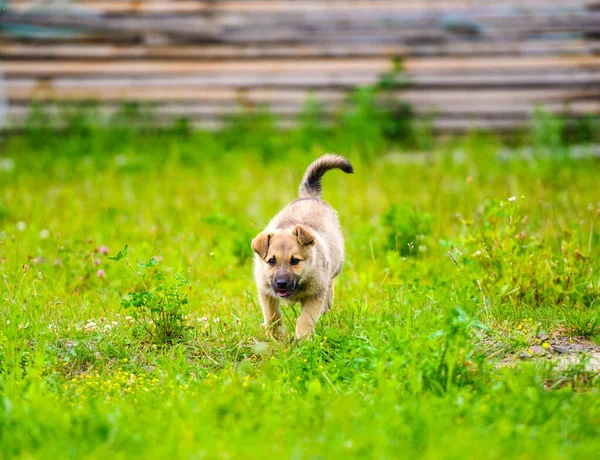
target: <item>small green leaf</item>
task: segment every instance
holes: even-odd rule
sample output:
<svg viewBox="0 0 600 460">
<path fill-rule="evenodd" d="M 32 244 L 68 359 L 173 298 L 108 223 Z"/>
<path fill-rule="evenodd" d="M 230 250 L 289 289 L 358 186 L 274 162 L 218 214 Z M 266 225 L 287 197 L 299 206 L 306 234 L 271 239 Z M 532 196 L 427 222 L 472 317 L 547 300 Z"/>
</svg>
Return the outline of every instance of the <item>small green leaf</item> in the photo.
<svg viewBox="0 0 600 460">
<path fill-rule="evenodd" d="M 158 263 L 158 261 L 154 258 L 150 258 L 147 263 L 138 262 L 138 266 L 145 269 L 147 269 L 157 265 Z"/>
<path fill-rule="evenodd" d="M 118 254 L 114 257 L 108 257 L 109 260 L 118 261 L 119 261 L 126 257 L 127 255 L 128 249 L 128 245 L 125 245 L 124 249 L 118 252 Z"/>
</svg>

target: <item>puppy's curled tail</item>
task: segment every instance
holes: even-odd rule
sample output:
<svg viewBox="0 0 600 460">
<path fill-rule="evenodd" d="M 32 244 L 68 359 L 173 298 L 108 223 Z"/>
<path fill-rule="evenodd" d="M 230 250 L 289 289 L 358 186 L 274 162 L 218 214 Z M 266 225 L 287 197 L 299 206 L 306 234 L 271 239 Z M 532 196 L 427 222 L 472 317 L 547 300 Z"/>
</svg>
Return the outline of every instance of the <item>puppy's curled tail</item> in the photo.
<svg viewBox="0 0 600 460">
<path fill-rule="evenodd" d="M 331 169 L 339 169 L 348 174 L 354 173 L 353 167 L 349 161 L 341 155 L 333 154 L 325 154 L 310 164 L 307 169 L 304 175 L 299 188 L 299 194 L 300 198 L 320 198 L 322 191 L 322 186 L 321 181 L 324 174 Z"/>
</svg>

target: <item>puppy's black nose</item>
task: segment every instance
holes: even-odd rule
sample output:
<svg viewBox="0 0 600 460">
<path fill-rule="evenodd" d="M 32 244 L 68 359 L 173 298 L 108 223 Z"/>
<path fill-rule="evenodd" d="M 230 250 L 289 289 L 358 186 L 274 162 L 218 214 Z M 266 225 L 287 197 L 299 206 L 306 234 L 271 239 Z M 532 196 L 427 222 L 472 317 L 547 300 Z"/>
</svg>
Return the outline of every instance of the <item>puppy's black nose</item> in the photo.
<svg viewBox="0 0 600 460">
<path fill-rule="evenodd" d="M 276 282 L 276 287 L 281 289 L 285 289 L 288 288 L 289 283 L 288 282 L 286 279 L 277 279 Z"/>
</svg>

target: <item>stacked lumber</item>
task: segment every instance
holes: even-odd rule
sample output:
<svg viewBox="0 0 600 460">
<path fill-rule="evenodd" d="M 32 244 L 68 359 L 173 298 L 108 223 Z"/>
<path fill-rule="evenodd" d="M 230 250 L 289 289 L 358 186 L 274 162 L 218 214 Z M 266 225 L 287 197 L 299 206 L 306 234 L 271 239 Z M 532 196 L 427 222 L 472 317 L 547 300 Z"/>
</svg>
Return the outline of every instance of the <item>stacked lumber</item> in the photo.
<svg viewBox="0 0 600 460">
<path fill-rule="evenodd" d="M 152 103 L 158 120 L 164 124 L 182 116 L 198 126 L 217 126 L 225 115 L 247 108 L 266 106 L 287 126 L 297 118 L 309 94 L 323 105 L 325 112 L 333 115 L 354 87 L 374 84 L 382 74 L 390 70 L 392 59 L 401 59 L 409 86 L 397 88 L 397 97 L 413 105 L 417 113 L 434 118 L 435 127 L 443 131 L 461 131 L 474 127 L 508 130 L 528 122 L 537 105 L 573 117 L 600 113 L 600 2 L 587 0 L 540 0 L 492 2 L 473 0 L 420 1 L 414 0 L 335 1 L 331 0 L 224 0 L 81 0 L 76 3 L 41 6 L 25 0 L 12 0 L 0 15 L 0 53 L 10 126 L 20 127 L 27 119 L 34 101 L 41 101 L 50 113 L 58 113 L 62 104 L 97 101 L 101 113 L 113 114 L 123 102 Z"/>
</svg>

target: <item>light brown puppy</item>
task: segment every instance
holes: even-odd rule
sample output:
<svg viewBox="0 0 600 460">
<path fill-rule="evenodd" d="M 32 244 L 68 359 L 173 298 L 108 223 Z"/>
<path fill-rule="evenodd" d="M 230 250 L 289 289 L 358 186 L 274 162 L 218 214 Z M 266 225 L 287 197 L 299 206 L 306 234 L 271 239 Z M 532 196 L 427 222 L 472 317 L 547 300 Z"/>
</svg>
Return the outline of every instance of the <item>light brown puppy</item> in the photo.
<svg viewBox="0 0 600 460">
<path fill-rule="evenodd" d="M 301 302 L 302 309 L 296 325 L 296 337 L 300 338 L 312 334 L 316 322 L 321 314 L 332 308 L 334 293 L 334 280 L 339 274 L 344 264 L 344 242 L 336 211 L 320 197 L 322 190 L 321 183 L 322 177 L 329 169 L 339 169 L 347 173 L 353 173 L 353 168 L 349 161 L 340 155 L 326 154 L 311 163 L 305 173 L 299 188 L 299 198 L 288 205 L 270 221 L 266 229 L 252 240 L 252 249 L 256 254 L 254 271 L 264 318 L 264 325 L 272 327 L 276 335 L 283 335 L 280 299 L 292 303 Z"/>
</svg>

